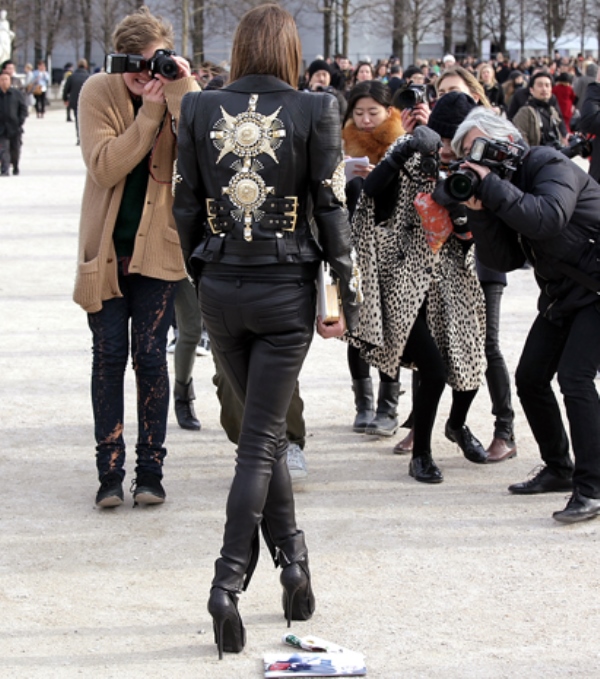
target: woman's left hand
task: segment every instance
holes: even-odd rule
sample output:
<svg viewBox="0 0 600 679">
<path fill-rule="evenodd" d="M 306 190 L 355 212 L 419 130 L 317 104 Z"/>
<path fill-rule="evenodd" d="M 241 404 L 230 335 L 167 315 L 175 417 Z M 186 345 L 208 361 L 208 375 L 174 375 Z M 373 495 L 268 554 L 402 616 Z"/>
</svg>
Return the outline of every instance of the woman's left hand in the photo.
<svg viewBox="0 0 600 679">
<path fill-rule="evenodd" d="M 319 335 L 325 339 L 340 337 L 344 334 L 346 327 L 343 316 L 336 322 L 327 324 L 323 323 L 321 316 L 317 316 L 317 331 Z"/>
</svg>

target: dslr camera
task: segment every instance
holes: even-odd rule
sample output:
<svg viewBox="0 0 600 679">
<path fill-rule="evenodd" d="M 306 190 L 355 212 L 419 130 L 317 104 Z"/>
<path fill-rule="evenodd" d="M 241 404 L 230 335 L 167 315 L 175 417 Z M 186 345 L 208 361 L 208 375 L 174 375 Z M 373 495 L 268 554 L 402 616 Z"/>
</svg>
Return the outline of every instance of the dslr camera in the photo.
<svg viewBox="0 0 600 679">
<path fill-rule="evenodd" d="M 578 155 L 585 159 L 589 157 L 592 153 L 592 146 L 591 139 L 579 133 L 574 133 L 570 138 L 567 146 L 560 149 L 563 154 L 569 158 L 572 158 Z"/>
<path fill-rule="evenodd" d="M 469 156 L 459 161 L 452 163 L 449 168 L 450 174 L 446 179 L 444 185 L 445 190 L 451 197 L 460 202 L 468 201 L 476 192 L 481 182 L 479 175 L 469 168 L 461 168 L 460 166 L 465 160 L 485 166 L 501 178 L 508 178 L 518 167 L 526 150 L 520 145 L 506 141 L 497 141 L 487 138 L 479 137 L 474 140 Z"/>
<path fill-rule="evenodd" d="M 412 109 L 418 104 L 426 102 L 426 85 L 410 84 L 404 89 L 398 91 L 395 97 L 394 105 L 398 107 L 401 110 Z"/>
<path fill-rule="evenodd" d="M 177 77 L 179 70 L 178 64 L 172 57 L 175 53 L 174 51 L 165 49 L 158 49 L 149 60 L 145 60 L 141 55 L 115 54 L 107 54 L 105 58 L 105 69 L 106 73 L 138 73 L 146 71 L 150 71 L 153 76 L 160 75 L 168 79 L 173 80 Z"/>
</svg>

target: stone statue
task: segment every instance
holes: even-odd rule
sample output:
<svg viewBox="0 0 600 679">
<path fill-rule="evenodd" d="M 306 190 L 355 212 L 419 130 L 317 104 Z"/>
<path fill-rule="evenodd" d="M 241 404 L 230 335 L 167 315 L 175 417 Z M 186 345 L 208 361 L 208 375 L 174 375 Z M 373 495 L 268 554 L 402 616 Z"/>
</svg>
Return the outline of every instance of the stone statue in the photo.
<svg viewBox="0 0 600 679">
<path fill-rule="evenodd" d="M 12 50 L 12 41 L 15 35 L 13 31 L 11 31 L 9 22 L 7 19 L 7 14 L 6 10 L 0 10 L 0 64 L 11 58 Z"/>
</svg>

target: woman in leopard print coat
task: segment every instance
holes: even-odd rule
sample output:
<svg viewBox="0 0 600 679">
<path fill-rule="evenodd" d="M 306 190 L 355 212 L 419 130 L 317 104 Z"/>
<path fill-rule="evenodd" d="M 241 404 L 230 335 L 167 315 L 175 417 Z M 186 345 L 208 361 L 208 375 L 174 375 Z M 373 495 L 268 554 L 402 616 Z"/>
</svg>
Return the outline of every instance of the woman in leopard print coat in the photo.
<svg viewBox="0 0 600 679">
<path fill-rule="evenodd" d="M 432 193 L 436 182 L 424 176 L 420 169 L 422 155 L 417 150 L 430 151 L 437 147 L 439 135 L 421 126 L 411 135 L 401 137 L 367 179 L 353 219 L 354 241 L 357 245 L 365 301 L 360 313 L 359 329 L 349 341 L 359 348 L 366 361 L 390 375 L 395 375 L 401 365 L 419 369 L 420 384 L 414 398 L 414 443 L 409 472 L 417 481 L 439 484 L 444 478 L 432 458 L 431 435 L 440 398 L 446 382 L 453 388 L 452 407 L 445 434 L 471 434 L 465 424 L 466 415 L 483 377 L 484 366 L 485 303 L 476 273 L 472 241 L 463 234 L 452 233 L 436 254 L 429 245 L 414 203 L 417 193 Z M 388 202 L 390 195 L 395 197 L 391 214 L 384 215 L 377 203 Z M 485 461 L 478 452 L 471 460 L 477 462 Z"/>
</svg>

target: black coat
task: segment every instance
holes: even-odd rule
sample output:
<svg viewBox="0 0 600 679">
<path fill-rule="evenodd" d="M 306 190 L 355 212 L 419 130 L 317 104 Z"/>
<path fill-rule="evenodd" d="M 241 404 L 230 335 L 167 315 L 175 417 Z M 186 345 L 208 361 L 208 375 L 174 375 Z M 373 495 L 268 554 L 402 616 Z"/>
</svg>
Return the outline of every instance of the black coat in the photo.
<svg viewBox="0 0 600 679">
<path fill-rule="evenodd" d="M 532 263 L 541 292 L 538 303 L 539 311 L 552 321 L 560 321 L 581 307 L 598 301 L 598 296 L 559 269 L 557 263 L 563 262 L 600 281 L 600 247 L 597 242 L 600 237 L 600 186 L 578 166 L 559 152 L 547 147 L 533 147 L 528 152 L 521 165 L 510 181 L 501 179 L 491 172 L 480 185 L 477 195 L 482 200 L 485 210 L 469 212 L 469 225 L 475 240 L 478 257 L 483 264 L 499 271 L 510 271 L 522 266 L 527 259 Z"/>
<path fill-rule="evenodd" d="M 203 262 L 217 262 L 237 266 L 254 266 L 287 263 L 307 264 L 326 259 L 340 278 L 346 321 L 351 328 L 357 316 L 354 293 L 350 289 L 352 277 L 350 230 L 347 212 L 343 205 L 345 181 L 341 165 L 341 133 L 337 101 L 332 95 L 297 91 L 273 76 L 246 76 L 220 90 L 189 94 L 183 98 L 178 135 L 178 172 L 182 178 L 175 188 L 174 212 L 185 258 L 197 275 Z M 284 215 L 291 209 L 290 200 L 297 200 L 295 225 Z M 318 245 L 310 228 L 313 219 L 317 229 Z M 247 241 L 248 230 L 253 240 Z M 255 113 L 251 111 L 254 98 Z"/>
<path fill-rule="evenodd" d="M 19 137 L 23 132 L 22 128 L 28 113 L 28 111 L 23 94 L 15 88 L 11 87 L 6 92 L 0 91 L 0 137 L 12 139 Z"/>
<path fill-rule="evenodd" d="M 579 126 L 580 131 L 585 134 L 591 134 L 596 136 L 592 143 L 592 158 L 589 173 L 596 181 L 600 181 L 600 83 L 593 82 L 588 85 L 584 99 L 580 109 L 581 115 Z"/>
<path fill-rule="evenodd" d="M 66 79 L 63 90 L 63 102 L 69 102 L 69 107 L 77 111 L 79 95 L 83 85 L 90 76 L 90 72 L 83 68 L 78 68 Z"/>
</svg>

